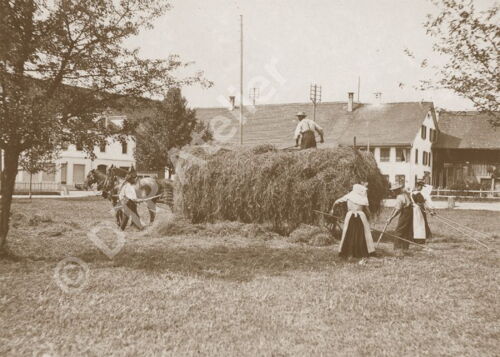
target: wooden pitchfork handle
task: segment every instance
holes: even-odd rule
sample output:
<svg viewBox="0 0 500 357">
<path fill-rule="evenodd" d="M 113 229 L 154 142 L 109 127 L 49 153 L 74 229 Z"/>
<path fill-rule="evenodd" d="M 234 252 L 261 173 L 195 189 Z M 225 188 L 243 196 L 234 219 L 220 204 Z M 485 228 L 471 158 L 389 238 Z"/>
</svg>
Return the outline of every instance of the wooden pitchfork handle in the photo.
<svg viewBox="0 0 500 357">
<path fill-rule="evenodd" d="M 387 222 L 384 227 L 383 230 L 380 235 L 378 239 L 376 244 L 376 248 L 378 248 L 380 242 L 387 228 L 389 223 Z"/>
</svg>

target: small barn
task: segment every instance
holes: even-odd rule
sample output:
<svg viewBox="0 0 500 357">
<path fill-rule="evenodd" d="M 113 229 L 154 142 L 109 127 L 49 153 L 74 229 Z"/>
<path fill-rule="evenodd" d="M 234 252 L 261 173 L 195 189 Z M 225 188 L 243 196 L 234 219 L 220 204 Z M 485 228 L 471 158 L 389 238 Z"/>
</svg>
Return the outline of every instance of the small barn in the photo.
<svg viewBox="0 0 500 357">
<path fill-rule="evenodd" d="M 442 188 L 457 189 L 467 188 L 500 191 L 500 127 L 494 128 L 489 121 L 490 115 L 477 112 L 460 112 L 444 111 L 439 113 L 439 121 L 440 135 L 433 148 L 434 157 L 433 168 L 433 181 L 434 185 Z"/>
</svg>

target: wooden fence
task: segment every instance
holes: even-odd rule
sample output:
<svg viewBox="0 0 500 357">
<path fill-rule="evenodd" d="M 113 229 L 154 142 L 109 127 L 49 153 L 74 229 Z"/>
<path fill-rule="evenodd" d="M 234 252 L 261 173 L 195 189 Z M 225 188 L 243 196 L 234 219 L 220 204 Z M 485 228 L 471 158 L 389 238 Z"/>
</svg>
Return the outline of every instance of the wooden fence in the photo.
<svg viewBox="0 0 500 357">
<path fill-rule="evenodd" d="M 500 191 L 484 190 L 461 190 L 439 189 L 433 189 L 432 193 L 432 197 L 446 197 L 469 198 L 487 198 L 485 199 L 492 198 L 490 199 L 496 198 L 500 198 Z"/>
<path fill-rule="evenodd" d="M 31 183 L 31 190 L 32 194 L 59 194 L 63 189 L 60 183 Z M 14 194 L 21 195 L 25 195 L 29 194 L 30 188 L 30 184 L 25 182 L 16 182 L 14 189 Z"/>
</svg>

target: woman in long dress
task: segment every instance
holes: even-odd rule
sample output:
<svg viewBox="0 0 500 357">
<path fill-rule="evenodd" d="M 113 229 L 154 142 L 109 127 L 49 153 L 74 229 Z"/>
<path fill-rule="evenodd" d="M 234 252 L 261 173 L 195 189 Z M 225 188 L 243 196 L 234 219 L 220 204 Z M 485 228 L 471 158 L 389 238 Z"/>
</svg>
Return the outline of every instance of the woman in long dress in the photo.
<svg viewBox="0 0 500 357">
<path fill-rule="evenodd" d="M 346 258 L 350 257 L 361 258 L 370 256 L 375 250 L 368 220 L 369 212 L 369 205 L 367 195 L 367 188 L 363 185 L 355 184 L 351 192 L 336 200 L 332 208 L 332 212 L 337 204 L 343 202 L 347 202 L 347 213 L 345 217 L 342 235 L 339 250 L 339 256 Z"/>
<path fill-rule="evenodd" d="M 402 185 L 396 184 L 391 187 L 391 191 L 397 194 L 396 203 L 393 211 L 386 224 L 387 227 L 395 217 L 399 215 L 399 218 L 395 234 L 397 236 L 405 239 L 406 241 L 398 239 L 394 239 L 394 250 L 408 250 L 409 246 L 409 241 L 412 241 L 414 234 L 414 224 L 413 220 L 414 212 L 414 205 L 410 193 L 404 189 Z"/>
<path fill-rule="evenodd" d="M 431 237 L 431 233 L 427 218 L 426 211 L 429 210 L 433 214 L 432 208 L 430 206 L 427 199 L 422 191 L 422 190 L 425 185 L 425 181 L 417 181 L 416 186 L 416 190 L 412 191 L 411 198 L 413 205 L 413 238 L 416 243 L 423 244 L 425 243 L 427 239 Z"/>
</svg>

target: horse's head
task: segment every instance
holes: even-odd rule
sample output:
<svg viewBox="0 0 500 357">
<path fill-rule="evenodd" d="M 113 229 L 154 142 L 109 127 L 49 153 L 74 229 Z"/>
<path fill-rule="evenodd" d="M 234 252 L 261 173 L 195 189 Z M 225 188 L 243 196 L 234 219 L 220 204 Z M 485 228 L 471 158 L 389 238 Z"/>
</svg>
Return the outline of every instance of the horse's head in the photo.
<svg viewBox="0 0 500 357">
<path fill-rule="evenodd" d="M 118 183 L 118 178 L 116 174 L 114 165 L 111 165 L 106 171 L 106 176 L 102 184 L 102 191 L 105 192 L 110 193 L 114 190 Z"/>
<path fill-rule="evenodd" d="M 87 190 L 93 185 L 97 183 L 98 183 L 98 178 L 96 174 L 95 169 L 91 169 L 87 175 L 83 185 L 84 189 Z"/>
<path fill-rule="evenodd" d="M 125 180 L 131 183 L 135 183 L 137 179 L 137 173 L 133 165 L 129 168 L 129 169 L 125 177 Z"/>
</svg>

